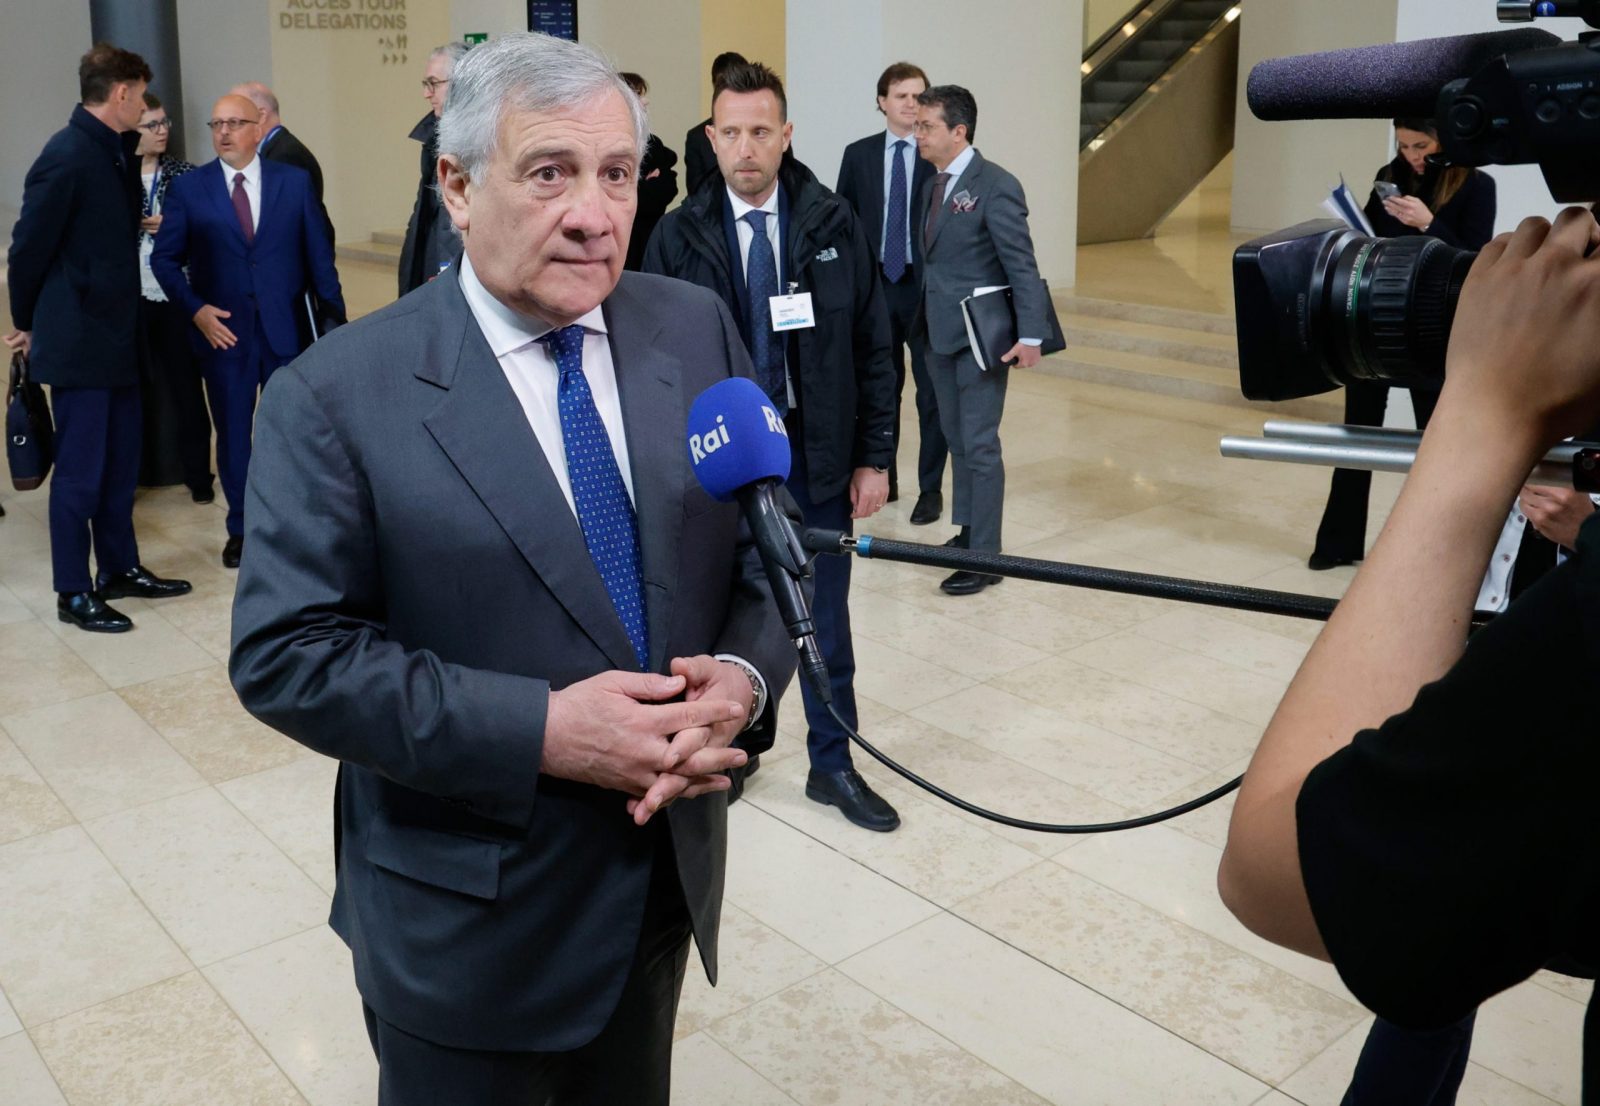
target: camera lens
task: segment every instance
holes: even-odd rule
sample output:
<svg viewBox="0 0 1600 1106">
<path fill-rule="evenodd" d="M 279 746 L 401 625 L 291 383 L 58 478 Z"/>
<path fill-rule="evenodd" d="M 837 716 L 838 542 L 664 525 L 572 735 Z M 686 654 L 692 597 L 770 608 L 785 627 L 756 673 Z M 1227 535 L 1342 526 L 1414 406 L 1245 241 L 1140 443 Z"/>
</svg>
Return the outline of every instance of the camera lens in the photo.
<svg viewBox="0 0 1600 1106">
<path fill-rule="evenodd" d="M 1242 390 L 1251 399 L 1281 400 L 1321 393 L 1358 379 L 1407 385 L 1442 380 L 1449 332 L 1460 290 L 1476 254 L 1421 236 L 1381 240 L 1353 233 L 1341 223 L 1319 220 L 1249 242 L 1235 253 L 1235 290 Z"/>
<path fill-rule="evenodd" d="M 1341 381 L 1354 379 L 1406 383 L 1442 381 L 1449 331 L 1460 289 L 1476 253 L 1451 248 L 1439 240 L 1420 236 L 1380 240 L 1353 236 L 1338 256 L 1328 282 L 1326 336 Z"/>
</svg>

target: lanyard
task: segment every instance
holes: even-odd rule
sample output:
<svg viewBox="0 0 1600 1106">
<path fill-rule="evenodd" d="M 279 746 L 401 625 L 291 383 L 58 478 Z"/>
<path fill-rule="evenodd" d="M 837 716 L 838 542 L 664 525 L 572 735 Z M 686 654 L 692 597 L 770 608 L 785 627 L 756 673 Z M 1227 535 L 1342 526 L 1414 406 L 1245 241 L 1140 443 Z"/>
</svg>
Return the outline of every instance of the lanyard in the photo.
<svg viewBox="0 0 1600 1106">
<path fill-rule="evenodd" d="M 145 217 L 151 217 L 155 212 L 156 197 L 161 178 L 161 166 L 159 160 L 151 180 L 149 188 L 144 198 L 143 213 Z"/>
</svg>

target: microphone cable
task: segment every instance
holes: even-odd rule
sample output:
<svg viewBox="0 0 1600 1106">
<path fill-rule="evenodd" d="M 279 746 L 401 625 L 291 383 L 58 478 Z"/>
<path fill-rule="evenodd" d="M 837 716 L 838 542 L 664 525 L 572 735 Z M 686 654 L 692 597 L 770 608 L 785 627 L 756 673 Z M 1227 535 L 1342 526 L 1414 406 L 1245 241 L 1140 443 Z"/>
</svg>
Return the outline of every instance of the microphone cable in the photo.
<svg viewBox="0 0 1600 1106">
<path fill-rule="evenodd" d="M 886 767 L 919 788 L 960 809 L 983 819 L 1011 827 L 1040 833 L 1081 835 L 1112 832 L 1140 828 L 1169 820 L 1203 807 L 1235 791 L 1241 785 L 1242 775 L 1205 794 L 1168 809 L 1151 814 L 1117 821 L 1085 824 L 1060 824 L 1031 821 L 989 810 L 952 794 L 900 764 L 871 744 L 843 719 L 830 700 L 826 705 L 829 712 L 853 742 Z"/>
</svg>

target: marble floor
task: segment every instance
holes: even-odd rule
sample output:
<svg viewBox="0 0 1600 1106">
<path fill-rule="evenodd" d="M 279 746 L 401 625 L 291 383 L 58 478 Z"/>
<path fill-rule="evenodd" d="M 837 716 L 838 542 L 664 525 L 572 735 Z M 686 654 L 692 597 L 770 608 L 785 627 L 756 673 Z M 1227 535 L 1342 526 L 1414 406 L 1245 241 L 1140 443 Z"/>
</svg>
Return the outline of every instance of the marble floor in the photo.
<svg viewBox="0 0 1600 1106">
<path fill-rule="evenodd" d="M 903 812 L 899 833 L 869 835 L 803 798 L 803 721 L 794 695 L 784 705 L 783 736 L 732 815 L 722 982 L 714 991 L 691 971 L 679 1020 L 674 1079 L 677 1101 L 702 1106 L 977 1103 L 1335 1105 L 1370 1020 L 1327 967 L 1255 940 L 1222 907 L 1212 886 L 1230 803 L 1138 832 L 1088 838 L 1035 836 L 981 822 L 921 794 L 859 754 L 856 763 Z M 127 601 L 137 632 L 104 639 L 63 627 L 52 615 L 44 493 L 15 494 L 4 484 L 0 525 L 0 1101 L 9 1106 L 370 1105 L 376 1079 L 345 949 L 324 924 L 334 877 L 328 814 L 333 765 L 257 724 L 235 702 L 224 671 L 234 576 L 219 565 L 223 512 L 172 489 L 142 492 L 135 511 L 144 558 L 154 569 L 194 580 L 193 595 L 156 604 Z M 944 597 L 936 570 L 860 561 L 853 595 L 864 733 L 888 753 L 972 800 L 1031 819 L 1085 822 L 1150 811 L 1208 790 L 1239 772 L 1316 629 L 1314 624 L 1015 581 L 966 599 Z M 1007 547 L 1018 554 L 1338 596 L 1351 570 L 1314 575 L 1303 566 L 1326 486 L 1325 472 L 1219 459 L 1217 437 L 1260 429 L 1254 413 L 1019 372 L 1003 426 L 1009 471 Z M 1492 1000 L 1481 1013 L 1462 1104 L 1500 1106 L 1579 1102 L 1580 1028 L 1589 985 L 1545 974 Z M 949 527 L 911 528 L 904 500 L 862 530 L 937 543 Z M 1132 269 L 1180 264 L 1160 238 L 1119 251 Z M 1396 478 L 1377 477 L 1372 526 L 1395 496 Z M 1190 298 L 1211 279 L 1203 265 L 1174 294 Z M 1138 282 L 1109 262 L 1088 280 Z M 377 294 L 387 276 L 350 272 Z"/>
</svg>

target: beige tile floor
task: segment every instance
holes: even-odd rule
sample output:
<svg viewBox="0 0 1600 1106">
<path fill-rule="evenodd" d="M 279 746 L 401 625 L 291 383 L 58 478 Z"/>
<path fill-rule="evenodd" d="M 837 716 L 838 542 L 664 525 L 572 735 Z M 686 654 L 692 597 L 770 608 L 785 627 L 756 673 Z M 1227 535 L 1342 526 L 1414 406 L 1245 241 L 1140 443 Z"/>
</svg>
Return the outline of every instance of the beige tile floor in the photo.
<svg viewBox="0 0 1600 1106">
<path fill-rule="evenodd" d="M 984 823 L 920 794 L 860 755 L 857 762 L 904 814 L 899 833 L 868 835 L 803 798 L 803 720 L 791 695 L 780 742 L 732 815 L 723 981 L 715 992 L 691 972 L 680 1017 L 674 1082 L 678 1101 L 694 1104 L 1058 1103 L 1133 1106 L 1191 1103 L 1333 1106 L 1369 1023 L 1330 968 L 1261 943 L 1221 908 L 1212 885 L 1229 803 L 1138 833 L 1084 839 L 1036 836 Z M 7 1105 L 371 1104 L 375 1075 L 344 948 L 323 923 L 333 882 L 329 814 L 332 765 L 249 720 L 231 696 L 224 668 L 232 575 L 218 567 L 222 508 L 194 506 L 177 490 L 142 492 L 135 515 L 148 562 L 195 580 L 194 595 L 160 604 L 127 602 L 137 633 L 101 640 L 62 627 L 51 614 L 45 495 L 1 491 L 0 540 L 0 1101 Z M 859 561 L 854 598 L 864 731 L 911 767 L 979 801 L 1031 819 L 1090 821 L 1150 810 L 1207 790 L 1238 772 L 1316 628 L 1305 623 L 1013 581 L 966 600 L 943 597 L 935 570 Z M 1217 461 L 1215 438 L 1259 428 L 1253 413 L 1019 373 L 1004 428 L 1012 469 L 1009 549 L 1018 553 L 1337 596 L 1351 573 L 1311 574 L 1302 566 L 1327 482 L 1320 471 Z M 1544 974 L 1485 1007 L 1462 1102 L 1474 1106 L 1576 1103 L 1585 985 Z M 1217 271 L 1159 238 L 1085 265 L 1086 279 L 1201 304 Z M 940 542 L 949 527 L 910 528 L 903 501 L 863 528 L 875 534 Z M 388 274 L 349 269 L 352 302 L 382 302 Z M 1372 526 L 1379 525 L 1398 482 L 1377 478 Z M 1177 265 L 1189 283 L 1148 278 Z"/>
</svg>

